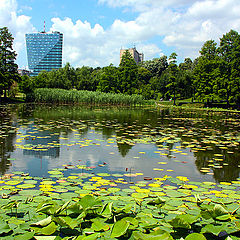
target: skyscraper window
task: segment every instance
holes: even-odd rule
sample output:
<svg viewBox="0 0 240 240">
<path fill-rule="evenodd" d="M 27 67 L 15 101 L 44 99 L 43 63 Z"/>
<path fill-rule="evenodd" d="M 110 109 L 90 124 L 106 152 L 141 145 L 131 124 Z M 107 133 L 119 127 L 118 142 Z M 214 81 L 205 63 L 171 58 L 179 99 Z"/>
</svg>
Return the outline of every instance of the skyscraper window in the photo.
<svg viewBox="0 0 240 240">
<path fill-rule="evenodd" d="M 45 32 L 42 32 L 38 33 L 26 34 L 27 57 L 28 59 L 28 66 L 31 71 L 31 76 L 36 76 L 39 72 L 43 70 L 50 71 L 54 69 L 58 69 L 62 67 L 62 54 L 63 38 L 63 34 L 58 32 L 47 33 Z"/>
</svg>

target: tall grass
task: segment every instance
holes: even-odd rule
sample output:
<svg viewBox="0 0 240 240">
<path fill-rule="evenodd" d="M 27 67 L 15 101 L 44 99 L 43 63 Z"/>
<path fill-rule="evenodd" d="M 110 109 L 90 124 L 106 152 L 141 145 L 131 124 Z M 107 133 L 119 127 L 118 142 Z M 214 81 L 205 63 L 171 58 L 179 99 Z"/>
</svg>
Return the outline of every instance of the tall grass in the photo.
<svg viewBox="0 0 240 240">
<path fill-rule="evenodd" d="M 39 88 L 34 90 L 32 98 L 33 98 L 33 101 L 41 103 L 47 103 L 68 104 L 79 103 L 83 104 L 96 105 L 143 105 L 145 101 L 141 95 L 133 95 L 117 94 L 97 92 L 82 90 L 79 91 L 75 90 L 54 89 L 52 88 Z"/>
</svg>

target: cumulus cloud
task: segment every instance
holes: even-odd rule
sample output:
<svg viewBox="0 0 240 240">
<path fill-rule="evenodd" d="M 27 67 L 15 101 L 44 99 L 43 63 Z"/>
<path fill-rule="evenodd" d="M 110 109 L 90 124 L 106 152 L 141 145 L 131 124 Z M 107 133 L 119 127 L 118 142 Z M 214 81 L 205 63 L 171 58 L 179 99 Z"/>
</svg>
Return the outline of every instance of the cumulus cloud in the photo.
<svg viewBox="0 0 240 240">
<path fill-rule="evenodd" d="M 115 65 L 119 65 L 119 55 L 121 46 L 124 48 L 129 46 L 129 44 L 136 43 L 137 45 L 141 43 L 141 47 L 146 55 L 151 57 L 161 53 L 161 51 L 155 44 L 144 44 L 140 41 L 147 38 L 144 29 L 134 21 L 123 22 L 117 19 L 113 23 L 109 29 L 103 29 L 103 27 L 96 23 L 93 27 L 89 22 L 78 20 L 74 24 L 70 18 L 65 18 L 63 21 L 59 18 L 53 18 L 52 20 L 53 24 L 51 30 L 52 31 L 56 30 L 64 33 L 64 62 L 70 62 L 74 66 L 81 66 L 86 65 L 95 67 L 100 66 L 105 66 L 111 63 Z"/>
<path fill-rule="evenodd" d="M 174 47 L 179 55 L 183 57 L 196 57 L 199 50 L 205 41 L 212 39 L 217 40 L 225 33 L 233 29 L 239 31 L 240 29 L 240 20 L 239 16 L 240 6 L 240 2 L 233 0 L 170 0 L 166 1 L 158 0 L 99 0 L 99 4 L 107 4 L 112 7 L 129 8 L 139 13 L 138 17 L 133 21 L 136 26 L 141 26 L 143 40 L 157 35 L 163 37 L 163 43 L 168 46 Z M 127 23 L 122 23 L 122 25 L 127 25 Z"/>
<path fill-rule="evenodd" d="M 1 0 L 0 9 L 0 27 L 8 27 L 9 30 L 12 34 L 14 38 L 14 43 L 13 45 L 14 49 L 18 54 L 18 59 L 23 58 L 25 57 L 22 55 L 26 55 L 25 44 L 25 33 L 34 31 L 35 29 L 31 23 L 31 21 L 30 23 L 31 17 L 24 15 L 18 15 L 18 6 L 16 0 Z"/>
<path fill-rule="evenodd" d="M 67 18 L 63 20 L 56 18 L 52 19 L 53 23 L 52 29 L 59 29 L 64 33 L 65 45 L 64 60 L 72 63 L 76 65 L 105 66 L 111 63 L 117 65 L 119 62 L 119 51 L 120 47 L 126 48 L 136 44 L 137 49 L 144 54 L 146 60 L 164 54 L 164 52 L 158 47 L 164 45 L 174 48 L 180 58 L 189 57 L 194 58 L 198 56 L 200 49 L 204 42 L 210 39 L 218 40 L 222 35 L 231 29 L 240 30 L 240 18 L 237 16 L 240 9 L 240 4 L 234 0 L 195 0 L 191 1 L 185 0 L 171 0 L 167 1 L 157 0 L 98 0 L 99 4 L 106 4 L 110 7 L 121 8 L 123 12 L 126 8 L 138 13 L 137 17 L 129 21 L 115 20 L 108 29 L 104 29 L 99 25 L 91 26 L 89 22 L 79 20 L 74 24 L 71 19 Z M 159 44 L 146 43 L 153 38 L 157 36 L 163 39 Z"/>
<path fill-rule="evenodd" d="M 119 65 L 119 53 L 121 48 L 125 48 L 132 47 L 134 43 L 138 50 L 144 53 L 146 60 L 166 54 L 164 48 L 170 47 L 176 51 L 180 58 L 188 57 L 195 58 L 204 42 L 210 39 L 218 40 L 224 34 L 232 29 L 240 31 L 240 20 L 239 16 L 240 8 L 240 1 L 232 0 L 170 0 L 166 1 L 158 0 L 98 0 L 99 4 L 107 6 L 111 8 L 118 8 L 123 12 L 127 10 L 135 12 L 134 16 L 130 21 L 125 21 L 117 18 L 105 28 L 99 24 L 91 25 L 90 22 L 79 19 L 73 22 L 72 18 L 52 18 L 52 24 L 51 31 L 56 30 L 64 33 L 64 51 L 63 55 L 64 63 L 68 62 L 75 67 L 86 65 L 95 67 L 98 66 L 105 66 L 111 63 L 115 65 Z M 26 55 L 24 33 L 36 31 L 31 23 L 31 17 L 24 15 L 20 15 L 21 10 L 17 5 L 17 0 L 1 0 L 0 9 L 0 26 L 8 26 L 10 30 L 15 38 L 14 47 L 21 60 L 21 56 Z M 153 41 L 151 39 L 159 39 L 159 42 Z"/>
</svg>

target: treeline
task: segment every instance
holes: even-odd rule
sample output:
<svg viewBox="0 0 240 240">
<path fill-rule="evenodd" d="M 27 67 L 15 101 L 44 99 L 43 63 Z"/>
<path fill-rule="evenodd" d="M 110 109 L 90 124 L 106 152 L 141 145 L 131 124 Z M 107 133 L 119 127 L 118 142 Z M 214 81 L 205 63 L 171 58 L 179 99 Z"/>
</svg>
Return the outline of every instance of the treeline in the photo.
<svg viewBox="0 0 240 240">
<path fill-rule="evenodd" d="M 134 94 L 141 95 L 146 99 L 165 100 L 174 99 L 189 99 L 208 102 L 217 102 L 224 101 L 228 103 L 240 104 L 240 36 L 238 32 L 232 30 L 221 37 L 218 45 L 213 39 L 205 42 L 200 51 L 200 56 L 194 60 L 186 58 L 183 63 L 177 64 L 177 53 L 172 53 L 169 57 L 164 56 L 147 61 L 137 65 L 127 50 L 123 56 L 120 64 L 118 68 L 111 64 L 102 68 L 94 68 L 85 66 L 73 68 L 68 62 L 63 68 L 49 72 L 44 71 L 35 77 L 22 76 L 20 80 L 16 77 L 15 73 L 11 75 L 11 82 L 9 77 L 11 61 L 4 60 L 0 61 L 0 87 L 3 86 L 2 90 L 15 93 L 18 89 L 27 95 L 31 94 L 36 88 L 57 88 L 70 90 L 71 89 L 97 91 L 107 93 L 119 93 L 132 95 Z M 5 57 L 7 52 L 1 50 L 0 55 Z M 11 59 L 15 59 L 14 52 Z M 12 40 L 12 37 L 7 36 Z"/>
</svg>

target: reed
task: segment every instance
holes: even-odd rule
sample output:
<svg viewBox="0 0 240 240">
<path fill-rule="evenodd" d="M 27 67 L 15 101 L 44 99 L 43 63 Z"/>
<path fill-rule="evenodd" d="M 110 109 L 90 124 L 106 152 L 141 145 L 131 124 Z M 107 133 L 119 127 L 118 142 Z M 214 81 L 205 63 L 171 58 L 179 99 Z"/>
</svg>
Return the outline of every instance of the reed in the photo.
<svg viewBox="0 0 240 240">
<path fill-rule="evenodd" d="M 69 104 L 80 103 L 78 104 L 101 105 L 143 105 L 145 101 L 141 95 L 130 95 L 120 94 L 106 93 L 81 90 L 80 91 L 74 90 L 54 89 L 52 88 L 39 88 L 34 90 L 32 98 L 34 102 L 45 103 Z"/>
</svg>

